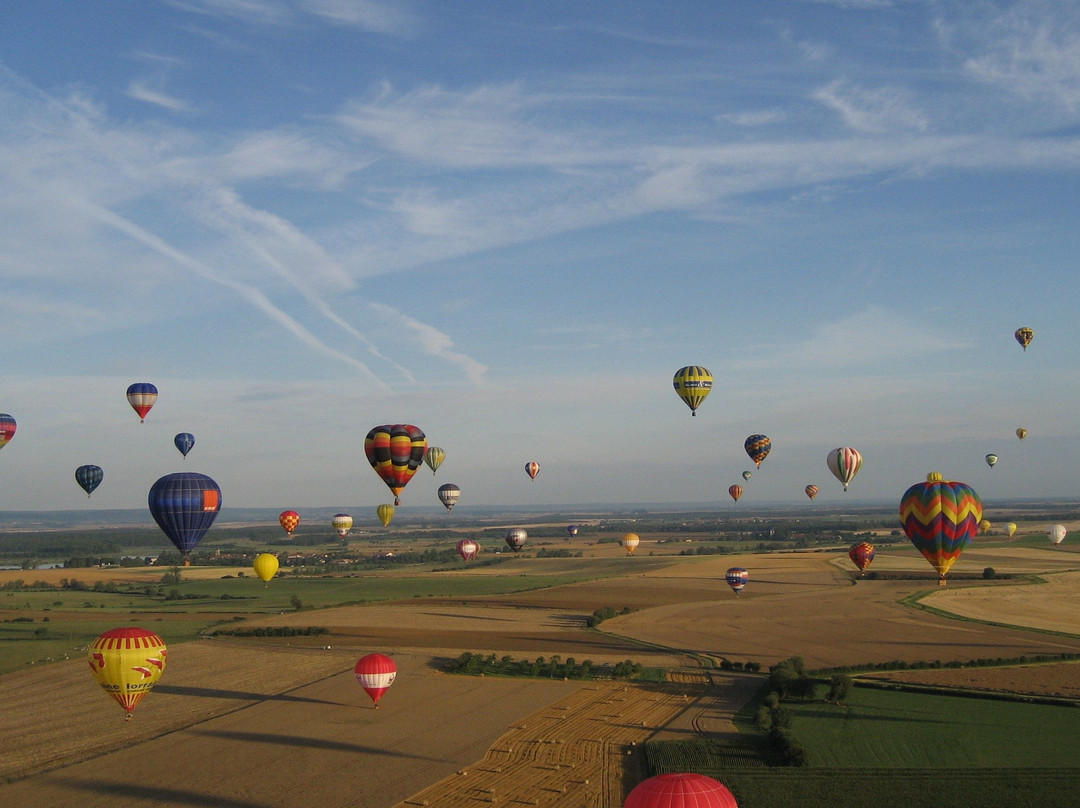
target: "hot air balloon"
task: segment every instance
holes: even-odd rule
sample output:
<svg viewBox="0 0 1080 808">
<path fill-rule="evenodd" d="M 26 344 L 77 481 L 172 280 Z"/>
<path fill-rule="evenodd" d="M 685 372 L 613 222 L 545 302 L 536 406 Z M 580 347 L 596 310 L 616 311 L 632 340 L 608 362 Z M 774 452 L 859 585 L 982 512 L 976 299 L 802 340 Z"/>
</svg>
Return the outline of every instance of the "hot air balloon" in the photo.
<svg viewBox="0 0 1080 808">
<path fill-rule="evenodd" d="M 4 413 L 0 415 L 0 448 L 3 448 L 14 436 L 17 430 L 17 423 L 13 416 Z"/>
<path fill-rule="evenodd" d="M 353 669 L 358 682 L 371 698 L 377 709 L 379 700 L 395 680 L 397 673 L 396 665 L 391 657 L 378 653 L 372 653 L 360 658 Z"/>
<path fill-rule="evenodd" d="M 747 437 L 744 443 L 744 450 L 759 469 L 762 462 L 770 452 L 771 448 L 771 441 L 767 436 L 759 434 L 755 434 Z"/>
<path fill-rule="evenodd" d="M 625 533 L 621 538 L 621 544 L 626 550 L 628 555 L 633 555 L 637 546 L 639 545 L 640 539 L 638 535 L 634 533 Z"/>
<path fill-rule="evenodd" d="M 354 522 L 353 518 L 348 513 L 338 513 L 332 516 L 331 523 L 331 527 L 341 539 L 345 539 L 353 526 Z"/>
<path fill-rule="evenodd" d="M 260 553 L 255 558 L 253 562 L 253 568 L 256 574 L 264 583 L 268 583 L 275 575 L 279 568 L 279 560 L 274 554 L 268 553 Z"/>
<path fill-rule="evenodd" d="M 727 583 L 737 595 L 744 589 L 749 579 L 749 574 L 746 569 L 739 567 L 732 567 L 727 570 L 725 574 L 725 580 Z"/>
<path fill-rule="evenodd" d="M 534 461 L 530 461 L 525 464 L 525 471 L 531 479 L 535 479 L 540 469 L 540 464 Z"/>
<path fill-rule="evenodd" d="M 174 444 L 185 458 L 195 443 L 195 439 L 192 433 L 185 432 L 174 435 Z"/>
<path fill-rule="evenodd" d="M 388 526 L 394 516 L 396 511 L 395 506 L 388 504 L 381 504 L 376 508 L 376 512 L 379 519 L 384 527 Z"/>
<path fill-rule="evenodd" d="M 289 537 L 298 525 L 300 521 L 300 516 L 295 510 L 284 510 L 279 516 L 279 523 Z"/>
<path fill-rule="evenodd" d="M 849 549 L 848 554 L 850 559 L 858 569 L 860 573 L 863 573 L 873 560 L 875 555 L 875 548 L 871 543 L 863 541 L 851 545 Z"/>
<path fill-rule="evenodd" d="M 804 491 L 808 498 L 812 500 L 818 495 L 819 489 L 816 485 L 811 484 L 804 487 Z"/>
<path fill-rule="evenodd" d="M 1015 433 L 1020 441 L 1024 440 L 1028 433 L 1028 429 L 1021 427 L 1015 430 Z"/>
<path fill-rule="evenodd" d="M 512 528 L 507 530 L 505 537 L 505 541 L 508 547 L 517 553 L 527 541 L 528 535 L 526 530 L 522 528 Z"/>
<path fill-rule="evenodd" d="M 162 638 L 152 631 L 135 627 L 114 628 L 102 634 L 89 646 L 87 656 L 92 673 L 100 686 L 126 710 L 126 720 L 131 720 L 134 708 L 161 677 L 167 661 L 167 649 Z"/>
<path fill-rule="evenodd" d="M 1034 330 L 1028 327 L 1021 327 L 1015 331 L 1014 336 L 1016 340 L 1026 352 L 1026 347 L 1032 342 L 1034 335 Z"/>
<path fill-rule="evenodd" d="M 692 415 L 696 415 L 696 410 L 710 393 L 713 383 L 713 378 L 708 370 L 700 366 L 686 366 L 677 371 L 672 379 L 675 391 L 691 410 Z"/>
<path fill-rule="evenodd" d="M 432 469 L 433 476 L 445 459 L 445 452 L 442 448 L 433 446 L 427 448 L 424 455 L 424 461 Z"/>
<path fill-rule="evenodd" d="M 1006 524 L 1005 529 L 1007 537 L 1011 538 L 1017 531 L 1017 527 L 1016 523 L 1010 522 Z"/>
<path fill-rule="evenodd" d="M 222 495 L 218 484 L 206 475 L 190 472 L 168 474 L 157 480 L 150 489 L 148 496 L 148 506 L 155 521 L 170 540 L 184 556 L 184 566 L 191 564 L 188 556 L 212 525 L 222 505 Z"/>
<path fill-rule="evenodd" d="M 978 525 L 979 533 L 984 534 L 988 533 L 992 527 L 992 523 L 986 519 L 981 519 Z"/>
<path fill-rule="evenodd" d="M 481 545 L 477 541 L 467 538 L 458 542 L 456 546 L 457 551 L 464 561 L 468 562 L 476 557 L 479 553 L 481 549 Z"/>
<path fill-rule="evenodd" d="M 1055 524 L 1049 528 L 1048 535 L 1051 541 L 1056 545 L 1061 543 L 1066 538 L 1067 531 L 1064 525 L 1060 524 Z"/>
<path fill-rule="evenodd" d="M 87 494 L 88 499 L 93 491 L 99 486 L 103 479 L 103 471 L 99 466 L 93 465 L 81 465 L 75 471 L 75 478 L 78 484 Z"/>
<path fill-rule="evenodd" d="M 457 485 L 448 483 L 440 486 L 437 492 L 439 498 L 448 511 L 452 511 L 460 496 L 460 489 Z"/>
<path fill-rule="evenodd" d="M 743 487 L 739 485 L 735 484 L 729 487 L 728 492 L 732 499 L 737 502 L 741 496 L 743 492 Z"/>
<path fill-rule="evenodd" d="M 371 429 L 365 438 L 365 453 L 372 467 L 395 495 L 394 505 L 400 505 L 400 493 L 412 478 L 423 459 L 427 448 L 426 437 L 418 427 L 404 424 L 378 426 Z"/>
<path fill-rule="evenodd" d="M 853 448 L 847 447 L 841 447 L 831 451 L 827 457 L 827 466 L 837 479 L 842 482 L 846 491 L 849 484 L 860 469 L 862 464 L 861 454 Z"/>
<path fill-rule="evenodd" d="M 745 481 L 747 481 L 751 478 L 752 474 L 749 470 L 745 470 L 742 472 L 742 476 L 744 480 Z"/>
<path fill-rule="evenodd" d="M 985 456 L 985 461 L 990 468 L 994 467 L 998 461 L 998 455 L 991 453 Z"/>
<path fill-rule="evenodd" d="M 569 536 L 574 537 L 578 535 L 578 525 L 568 525 L 566 529 Z"/>
<path fill-rule="evenodd" d="M 631 790 L 623 804 L 623 808 L 738 808 L 735 797 L 728 788 L 718 781 L 705 775 L 694 773 L 666 773 L 646 779 Z"/>
<path fill-rule="evenodd" d="M 146 416 L 155 403 L 158 397 L 158 390 L 152 383 L 134 383 L 129 386 L 126 393 L 128 402 L 140 417 L 140 422 L 143 422 Z"/>
<path fill-rule="evenodd" d="M 900 502 L 900 516 L 905 533 L 918 550 L 939 573 L 939 585 L 945 585 L 945 575 L 976 534 L 983 510 L 980 498 L 971 487 L 961 482 L 944 481 L 939 473 L 928 474 L 926 482 L 915 484 L 906 491 Z"/>
</svg>

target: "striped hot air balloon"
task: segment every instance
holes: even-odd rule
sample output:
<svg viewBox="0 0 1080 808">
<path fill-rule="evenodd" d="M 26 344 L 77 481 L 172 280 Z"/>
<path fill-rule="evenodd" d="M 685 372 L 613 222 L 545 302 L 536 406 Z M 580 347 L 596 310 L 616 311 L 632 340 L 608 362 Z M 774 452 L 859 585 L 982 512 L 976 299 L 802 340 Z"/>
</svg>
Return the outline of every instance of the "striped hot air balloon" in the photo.
<svg viewBox="0 0 1080 808">
<path fill-rule="evenodd" d="M 679 396 L 691 410 L 692 415 L 696 415 L 696 410 L 702 403 L 711 391 L 713 384 L 713 376 L 706 368 L 699 366 L 686 366 L 677 371 L 674 375 L 673 380 L 674 389 Z"/>
<path fill-rule="evenodd" d="M 916 548 L 939 573 L 939 585 L 945 585 L 945 576 L 978 531 L 983 512 L 981 500 L 975 491 L 965 483 L 945 481 L 939 473 L 928 474 L 927 481 L 911 486 L 901 499 L 899 512 L 904 531 Z"/>
<path fill-rule="evenodd" d="M 411 479 L 424 459 L 427 447 L 427 441 L 424 432 L 415 426 L 406 424 L 379 425 L 371 429 L 365 439 L 365 453 L 370 464 L 378 475 L 395 495 L 394 505 L 400 505 L 400 494 Z"/>
<path fill-rule="evenodd" d="M 93 677 L 105 691 L 126 710 L 127 720 L 131 720 L 134 708 L 160 678 L 166 665 L 167 649 L 161 637 L 152 631 L 136 627 L 126 627 L 109 630 L 100 635 L 88 648 L 87 657 Z"/>
<path fill-rule="evenodd" d="M 155 385 L 145 382 L 131 384 L 127 389 L 126 394 L 128 402 L 140 417 L 140 422 L 143 422 L 146 416 L 155 403 L 158 397 L 158 391 Z"/>
<path fill-rule="evenodd" d="M 732 499 L 737 502 L 742 495 L 743 491 L 743 487 L 736 484 L 734 484 L 729 487 L 728 492 Z"/>
<path fill-rule="evenodd" d="M 727 570 L 725 574 L 725 581 L 737 595 L 744 589 L 749 579 L 749 573 L 745 568 L 737 567 L 732 567 Z"/>
<path fill-rule="evenodd" d="M 397 673 L 396 663 L 388 656 L 378 653 L 372 653 L 360 658 L 353 669 L 359 683 L 378 708 L 378 702 L 395 680 Z"/>
<path fill-rule="evenodd" d="M 14 417 L 3 412 L 0 416 L 0 448 L 3 448 L 14 436 L 17 430 L 17 424 Z"/>
<path fill-rule="evenodd" d="M 862 464 L 862 455 L 852 447 L 841 447 L 833 450 L 827 455 L 827 466 L 837 479 L 843 483 L 845 492 L 849 484 L 860 469 Z"/>
<path fill-rule="evenodd" d="M 804 491 L 808 498 L 812 500 L 818 495 L 819 489 L 817 485 L 810 484 L 804 487 Z"/>
</svg>

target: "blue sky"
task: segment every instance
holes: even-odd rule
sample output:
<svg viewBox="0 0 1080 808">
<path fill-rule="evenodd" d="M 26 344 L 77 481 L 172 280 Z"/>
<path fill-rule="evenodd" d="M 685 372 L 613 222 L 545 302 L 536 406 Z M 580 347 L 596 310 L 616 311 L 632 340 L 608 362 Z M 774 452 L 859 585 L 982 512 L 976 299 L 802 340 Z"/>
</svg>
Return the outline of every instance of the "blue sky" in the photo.
<svg viewBox="0 0 1080 808">
<path fill-rule="evenodd" d="M 417 423 L 448 456 L 436 477 L 423 468 L 404 493 L 403 504 L 434 505 L 438 483 L 457 482 L 468 505 L 713 502 L 727 510 L 799 500 L 807 482 L 821 486 L 816 505 L 868 499 L 893 502 L 931 469 L 972 484 L 985 500 L 1076 496 L 1080 351 L 1075 318 L 1080 297 L 1080 10 L 1074 2 L 943 2 L 864 0 L 742 3 L 384 2 L 377 0 L 66 2 L 6 3 L 0 33 L 0 259 L 5 303 L 0 408 L 19 420 L 19 433 L 0 455 L 0 508 L 144 508 L 147 489 L 160 474 L 186 469 L 211 474 L 222 486 L 225 506 L 367 508 L 389 499 L 363 455 L 363 436 L 377 423 Z M 709 367 L 716 385 L 694 419 L 672 390 L 671 375 L 687 363 Z M 750 464 L 741 444 L 750 433 L 769 434 L 774 448 L 736 506 L 725 491 Z M 865 465 L 846 495 L 824 466 L 827 451 L 844 444 L 861 450 Z M 143 425 L 123 399 L 130 382 L 153 381 L 162 395 Z M 100 464 L 106 479 L 88 504 L 73 480 L 75 466 Z M 175 432 L 192 431 L 198 443 L 185 460 L 171 445 Z M 1026 353 L 1012 339 L 1020 325 L 1037 331 Z M 523 472 L 527 460 L 542 464 L 536 481 Z"/>
</svg>

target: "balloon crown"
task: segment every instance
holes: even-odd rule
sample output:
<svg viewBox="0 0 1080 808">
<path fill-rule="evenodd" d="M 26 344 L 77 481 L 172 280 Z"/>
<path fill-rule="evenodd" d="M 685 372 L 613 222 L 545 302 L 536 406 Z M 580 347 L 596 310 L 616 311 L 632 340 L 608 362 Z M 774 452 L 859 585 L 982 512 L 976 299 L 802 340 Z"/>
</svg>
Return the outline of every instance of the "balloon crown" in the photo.
<svg viewBox="0 0 1080 808">
<path fill-rule="evenodd" d="M 930 472 L 927 476 L 927 482 L 942 482 L 944 478 L 940 472 Z"/>
</svg>

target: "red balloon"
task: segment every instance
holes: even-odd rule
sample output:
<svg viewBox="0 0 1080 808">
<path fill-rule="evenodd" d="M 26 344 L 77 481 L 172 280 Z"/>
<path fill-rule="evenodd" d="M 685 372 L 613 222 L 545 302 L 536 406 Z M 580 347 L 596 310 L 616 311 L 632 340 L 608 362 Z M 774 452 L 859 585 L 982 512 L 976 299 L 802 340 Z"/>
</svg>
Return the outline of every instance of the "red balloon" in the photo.
<svg viewBox="0 0 1080 808">
<path fill-rule="evenodd" d="M 354 672 L 359 683 L 377 706 L 380 699 L 385 692 L 394 682 L 397 672 L 396 663 L 389 657 L 379 653 L 371 653 L 359 659 L 354 668 Z"/>
<path fill-rule="evenodd" d="M 728 492 L 731 498 L 737 502 L 742 495 L 743 491 L 743 487 L 736 484 L 729 487 Z"/>
<path fill-rule="evenodd" d="M 737 802 L 728 788 L 715 779 L 697 773 L 667 773 L 650 778 L 639 783 L 629 794 L 623 804 L 623 808 L 738 808 Z"/>
<path fill-rule="evenodd" d="M 279 522 L 289 537 L 300 522 L 300 516 L 295 510 L 286 510 L 281 513 L 279 517 Z"/>
</svg>

